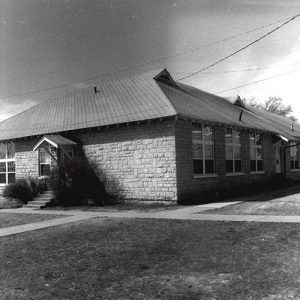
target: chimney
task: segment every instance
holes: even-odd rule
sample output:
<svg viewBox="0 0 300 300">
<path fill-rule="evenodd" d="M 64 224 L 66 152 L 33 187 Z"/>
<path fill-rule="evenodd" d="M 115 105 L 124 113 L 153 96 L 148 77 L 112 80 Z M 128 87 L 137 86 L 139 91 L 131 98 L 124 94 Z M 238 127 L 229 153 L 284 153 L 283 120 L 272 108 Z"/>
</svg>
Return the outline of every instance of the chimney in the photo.
<svg viewBox="0 0 300 300">
<path fill-rule="evenodd" d="M 95 85 L 93 89 L 94 89 L 94 92 L 95 94 L 100 93 L 100 89 L 99 91 L 98 89 Z"/>
<path fill-rule="evenodd" d="M 243 110 L 241 110 L 240 113 L 239 117 L 239 121 L 242 121 Z"/>
</svg>

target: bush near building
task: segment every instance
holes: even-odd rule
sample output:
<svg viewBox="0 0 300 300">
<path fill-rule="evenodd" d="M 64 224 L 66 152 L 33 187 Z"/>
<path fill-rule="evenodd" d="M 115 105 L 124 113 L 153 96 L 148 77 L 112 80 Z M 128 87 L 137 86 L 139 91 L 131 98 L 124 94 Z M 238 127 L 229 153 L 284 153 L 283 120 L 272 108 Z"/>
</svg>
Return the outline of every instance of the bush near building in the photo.
<svg viewBox="0 0 300 300">
<path fill-rule="evenodd" d="M 90 199 L 94 205 L 104 205 L 110 203 L 112 198 L 106 191 L 104 182 L 100 181 L 96 173 L 93 163 L 88 162 L 85 158 L 77 158 L 68 161 L 64 164 L 58 165 L 52 170 L 50 178 L 50 185 L 54 192 L 55 198 L 58 205 L 65 206 L 83 205 L 88 203 Z"/>
</svg>

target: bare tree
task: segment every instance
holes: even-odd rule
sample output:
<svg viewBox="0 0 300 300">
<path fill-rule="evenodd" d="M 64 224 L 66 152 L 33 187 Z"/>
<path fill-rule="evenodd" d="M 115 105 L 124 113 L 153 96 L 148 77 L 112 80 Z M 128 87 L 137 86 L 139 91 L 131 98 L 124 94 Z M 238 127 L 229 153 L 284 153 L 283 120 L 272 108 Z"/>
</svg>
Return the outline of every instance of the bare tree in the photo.
<svg viewBox="0 0 300 300">
<path fill-rule="evenodd" d="M 293 122 L 298 120 L 292 115 L 291 114 L 293 111 L 291 105 L 286 105 L 284 104 L 282 99 L 278 97 L 269 97 L 264 103 L 260 103 L 253 97 L 248 99 L 243 99 L 243 101 L 246 105 L 246 106 L 255 108 L 267 111 L 281 116 L 290 118 Z"/>
</svg>

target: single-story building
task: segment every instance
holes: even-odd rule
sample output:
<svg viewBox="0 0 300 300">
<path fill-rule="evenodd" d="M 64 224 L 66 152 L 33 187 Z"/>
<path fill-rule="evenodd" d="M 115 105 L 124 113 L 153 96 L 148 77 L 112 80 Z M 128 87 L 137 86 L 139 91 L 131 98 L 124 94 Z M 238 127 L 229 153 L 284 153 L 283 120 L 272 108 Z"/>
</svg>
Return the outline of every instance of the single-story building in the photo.
<svg viewBox="0 0 300 300">
<path fill-rule="evenodd" d="M 103 83 L 98 85 L 79 89 L 57 96 L 53 96 L 41 103 L 0 123 L 0 193 L 5 185 L 21 178 L 49 176 L 52 165 L 82 154 L 89 160 L 93 160 L 105 176 L 108 191 L 117 194 L 125 199 L 177 201 L 188 195 L 258 181 L 279 175 L 293 179 L 300 179 L 298 143 L 300 139 L 300 125 L 280 116 L 246 107 L 240 98 L 233 103 L 226 99 L 173 80 L 168 71 L 165 69 L 159 72 L 149 72 Z"/>
</svg>

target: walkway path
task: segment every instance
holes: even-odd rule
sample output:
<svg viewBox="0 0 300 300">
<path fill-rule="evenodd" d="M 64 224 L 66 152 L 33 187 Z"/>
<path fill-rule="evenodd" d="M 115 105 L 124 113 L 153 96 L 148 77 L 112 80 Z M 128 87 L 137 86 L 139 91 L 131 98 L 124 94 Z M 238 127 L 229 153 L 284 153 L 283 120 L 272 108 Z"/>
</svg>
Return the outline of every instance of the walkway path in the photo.
<svg viewBox="0 0 300 300">
<path fill-rule="evenodd" d="M 66 211 L 50 210 L 40 210 L 27 208 L 11 209 L 4 209 L 0 210 L 0 213 L 11 213 L 46 214 L 65 215 L 66 217 L 28 224 L 9 227 L 0 229 L 0 237 L 35 230 L 42 229 L 54 226 L 95 218 L 144 218 L 185 220 L 218 221 L 236 221 L 240 222 L 244 221 L 251 222 L 273 222 L 296 223 L 300 223 L 300 216 L 246 215 L 228 215 L 206 214 L 201 214 L 202 211 L 234 204 L 239 202 L 227 202 L 225 203 L 215 203 L 203 205 L 191 206 L 170 210 L 166 210 L 147 212 L 142 212 L 134 210 L 126 211 L 88 211 L 70 210 Z"/>
</svg>

